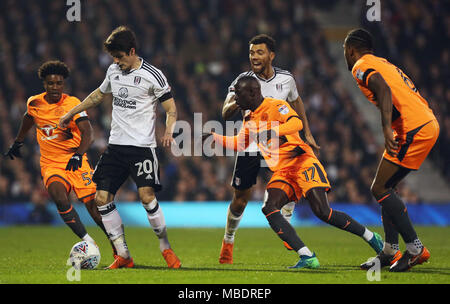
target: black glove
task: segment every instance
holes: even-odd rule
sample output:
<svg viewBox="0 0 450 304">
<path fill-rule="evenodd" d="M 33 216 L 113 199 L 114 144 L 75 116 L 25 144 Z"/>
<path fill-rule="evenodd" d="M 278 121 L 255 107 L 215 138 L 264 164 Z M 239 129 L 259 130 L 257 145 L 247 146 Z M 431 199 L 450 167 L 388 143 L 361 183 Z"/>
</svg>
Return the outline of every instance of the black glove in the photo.
<svg viewBox="0 0 450 304">
<path fill-rule="evenodd" d="M 66 168 L 64 169 L 67 170 L 75 171 L 80 168 L 81 168 L 82 164 L 82 155 L 75 153 L 71 158 L 67 164 Z"/>
<path fill-rule="evenodd" d="M 9 156 L 13 161 L 14 157 L 22 157 L 20 150 L 20 148 L 25 144 L 22 142 L 15 141 L 10 147 L 8 151 L 5 153 L 4 154 L 5 158 L 7 156 Z"/>
</svg>

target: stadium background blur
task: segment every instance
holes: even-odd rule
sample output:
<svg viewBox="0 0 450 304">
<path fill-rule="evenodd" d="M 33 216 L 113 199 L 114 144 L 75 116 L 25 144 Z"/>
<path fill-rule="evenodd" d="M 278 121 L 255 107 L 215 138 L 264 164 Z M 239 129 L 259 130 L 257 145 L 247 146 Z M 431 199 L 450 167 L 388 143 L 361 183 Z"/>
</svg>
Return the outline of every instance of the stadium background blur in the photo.
<svg viewBox="0 0 450 304">
<path fill-rule="evenodd" d="M 178 119 L 193 123 L 193 113 L 203 113 L 203 121 L 216 120 L 224 123 L 220 113 L 228 86 L 239 73 L 248 69 L 248 40 L 257 33 L 267 33 L 277 40 L 277 49 L 274 65 L 292 72 L 305 105 L 312 131 L 321 148 L 320 159 L 324 164 L 333 188 L 329 195 L 330 202 L 347 202 L 351 204 L 375 204 L 369 190 L 383 147 L 361 113 L 349 91 L 349 84 L 342 79 L 340 70 L 346 70 L 346 66 L 336 64 L 338 58 L 331 54 L 329 36 L 322 26 L 316 12 L 333 10 L 335 5 L 343 2 L 360 16 L 358 25 L 370 30 L 376 38 L 376 54 L 387 58 L 406 72 L 412 79 L 422 95 L 428 100 L 441 126 L 440 137 L 429 158 L 446 184 L 450 181 L 450 107 L 449 49 L 444 44 L 450 40 L 450 23 L 449 4 L 444 1 L 382 1 L 382 22 L 367 22 L 365 1 L 304 1 L 258 0 L 248 1 L 226 0 L 188 0 L 82 1 L 81 22 L 67 22 L 66 17 L 66 1 L 51 1 L 1 0 L 0 5 L 0 111 L 0 149 L 5 152 L 14 139 L 26 107 L 27 97 L 43 92 L 42 82 L 37 78 L 37 69 L 45 60 L 60 59 L 71 68 L 71 75 L 67 80 L 65 92 L 82 100 L 102 82 L 111 59 L 102 49 L 102 42 L 117 25 L 128 25 L 137 33 L 138 54 L 163 71 L 169 80 L 178 108 Z M 160 147 L 158 153 L 164 190 L 158 194 L 159 201 L 230 201 L 233 189 L 229 186 L 235 157 L 174 157 L 170 150 Z M 24 158 L 12 161 L 0 157 L 0 203 L 32 202 L 38 209 L 51 203 L 42 184 L 39 166 L 39 150 L 33 129 L 29 134 L 22 149 Z M 111 104 L 105 101 L 101 106 L 87 111 L 95 132 L 95 140 L 88 153 L 91 162 L 94 166 L 101 152 L 106 148 L 110 123 Z M 407 203 L 416 204 L 428 200 L 403 181 L 398 190 Z M 117 201 L 138 201 L 134 183 L 128 181 L 117 194 Z M 262 201 L 267 174 L 262 174 L 253 194 L 253 200 Z M 156 131 L 159 139 L 164 129 L 164 116 L 160 108 Z"/>
</svg>

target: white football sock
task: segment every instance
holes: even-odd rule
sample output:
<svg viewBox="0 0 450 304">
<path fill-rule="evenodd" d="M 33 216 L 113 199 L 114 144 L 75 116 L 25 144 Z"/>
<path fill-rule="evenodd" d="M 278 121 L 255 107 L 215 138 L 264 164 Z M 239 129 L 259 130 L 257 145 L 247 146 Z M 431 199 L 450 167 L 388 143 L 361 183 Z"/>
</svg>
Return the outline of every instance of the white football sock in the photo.
<svg viewBox="0 0 450 304">
<path fill-rule="evenodd" d="M 147 204 L 142 203 L 144 208 L 147 212 L 147 217 L 150 224 L 152 228 L 159 240 L 160 244 L 160 250 L 161 252 L 165 250 L 170 248 L 170 244 L 168 240 L 165 219 L 161 208 L 157 201 L 156 197 L 153 201 Z"/>
<path fill-rule="evenodd" d="M 127 246 L 124 235 L 123 234 L 119 236 L 119 237 L 112 241 L 117 251 L 117 254 L 122 257 L 127 259 L 130 258 L 130 253 Z"/>
<path fill-rule="evenodd" d="M 112 241 L 117 251 L 117 254 L 125 258 L 129 258 L 130 256 L 124 235 L 124 230 L 122 222 L 120 215 L 117 210 L 114 201 L 110 203 L 102 206 L 97 207 L 101 216 L 103 224 L 110 240 Z"/>
<path fill-rule="evenodd" d="M 372 232 L 366 228 L 365 229 L 364 233 L 362 237 L 365 239 L 363 240 L 370 241 L 373 237 L 374 236 L 373 232 Z"/>
<path fill-rule="evenodd" d="M 309 248 L 305 246 L 301 248 L 296 252 L 300 255 L 299 256 L 305 255 L 306 256 L 313 256 L 313 254 L 309 249 Z"/>
<path fill-rule="evenodd" d="M 96 243 L 92 237 L 88 234 L 84 235 L 86 236 L 83 236 L 82 240 L 85 241 L 92 243 L 96 245 Z"/>
<path fill-rule="evenodd" d="M 288 223 L 290 223 L 295 207 L 295 202 L 289 202 L 282 207 L 281 212 L 281 213 Z"/>
<path fill-rule="evenodd" d="M 385 242 L 384 243 L 383 252 L 389 255 L 394 255 L 399 249 L 399 244 L 393 244 Z"/>
<path fill-rule="evenodd" d="M 420 240 L 417 238 L 411 243 L 406 243 L 406 250 L 413 255 L 419 255 L 422 250 L 423 246 Z"/>
<path fill-rule="evenodd" d="M 243 212 L 240 216 L 235 216 L 231 211 L 229 206 L 227 214 L 227 221 L 225 231 L 224 239 L 226 243 L 234 243 L 234 239 L 235 233 L 243 216 Z"/>
</svg>

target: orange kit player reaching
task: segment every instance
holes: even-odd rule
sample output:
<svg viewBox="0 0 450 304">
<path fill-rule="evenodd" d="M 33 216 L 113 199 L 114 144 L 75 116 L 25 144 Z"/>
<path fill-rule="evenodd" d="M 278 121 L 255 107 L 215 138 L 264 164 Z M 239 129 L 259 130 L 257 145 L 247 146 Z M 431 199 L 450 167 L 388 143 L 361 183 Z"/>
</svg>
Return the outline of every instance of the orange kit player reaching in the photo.
<svg viewBox="0 0 450 304">
<path fill-rule="evenodd" d="M 84 203 L 89 213 L 98 226 L 106 233 L 101 218 L 94 201 L 96 189 L 95 184 L 91 181 L 92 170 L 84 155 L 93 140 L 92 127 L 85 112 L 76 116 L 67 128 L 61 129 L 58 125 L 60 117 L 81 102 L 77 98 L 63 93 L 64 85 L 64 79 L 68 77 L 70 72 L 65 63 L 58 61 L 48 61 L 39 67 L 38 74 L 46 91 L 38 95 L 32 96 L 27 100 L 27 110 L 23 117 L 19 131 L 14 143 L 4 155 L 14 159 L 14 157 L 21 157 L 20 149 L 29 130 L 36 124 L 37 139 L 40 149 L 41 156 L 40 158 L 41 174 L 45 186 L 55 204 L 62 219 L 80 239 L 96 243 L 93 239 L 89 236 L 76 211 L 70 203 L 68 195 L 72 189 L 80 200 Z"/>
<path fill-rule="evenodd" d="M 385 150 L 370 191 L 380 204 L 386 241 L 383 251 L 376 258 L 382 267 L 391 265 L 390 272 L 403 272 L 415 265 L 421 264 L 429 259 L 430 253 L 422 244 L 417 235 L 409 217 L 404 203 L 394 190 L 397 184 L 412 170 L 418 170 L 421 165 L 434 145 L 439 135 L 439 125 L 426 100 L 421 96 L 411 80 L 403 71 L 383 58 L 373 55 L 374 47 L 373 39 L 370 33 L 363 29 L 356 29 L 349 32 L 344 43 L 344 55 L 348 66 L 360 89 L 370 102 L 376 105 L 380 109 L 383 132 L 385 139 Z M 402 256 L 399 250 L 398 239 L 399 232 L 406 244 L 406 250 Z M 361 265 L 364 270 L 373 266 L 376 261 L 372 260 Z"/>
<path fill-rule="evenodd" d="M 382 250 L 383 242 L 378 234 L 369 230 L 365 227 L 343 212 L 331 209 L 328 202 L 326 192 L 331 188 L 324 169 L 314 153 L 311 147 L 302 141 L 298 133 L 303 127 L 302 122 L 295 112 L 286 101 L 270 98 L 264 98 L 261 93 L 261 88 L 257 79 L 251 76 L 242 76 L 235 85 L 236 102 L 242 110 L 250 110 L 249 114 L 245 116 L 243 126 L 238 135 L 233 137 L 224 136 L 214 133 L 204 134 L 201 139 L 205 140 L 212 134 L 215 142 L 220 144 L 227 148 L 242 151 L 253 141 L 256 141 L 263 156 L 273 174 L 266 188 L 264 203 L 262 210 L 275 233 L 299 254 L 300 260 L 291 268 L 318 268 L 319 264 L 317 257 L 305 245 L 289 222 L 282 216 L 280 210 L 287 203 L 291 201 L 298 201 L 302 196 L 306 198 L 314 214 L 324 222 L 364 238 L 374 250 L 378 253 Z"/>
</svg>

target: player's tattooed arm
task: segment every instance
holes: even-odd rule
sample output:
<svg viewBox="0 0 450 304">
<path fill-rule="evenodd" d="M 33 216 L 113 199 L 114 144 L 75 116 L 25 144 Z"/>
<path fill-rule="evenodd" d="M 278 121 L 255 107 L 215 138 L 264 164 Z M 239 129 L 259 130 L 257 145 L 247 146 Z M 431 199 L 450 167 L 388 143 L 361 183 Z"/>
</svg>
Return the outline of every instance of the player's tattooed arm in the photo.
<svg viewBox="0 0 450 304">
<path fill-rule="evenodd" d="M 168 147 L 174 142 L 173 135 L 174 130 L 177 118 L 177 110 L 175 102 L 173 98 L 170 98 L 161 103 L 161 104 L 164 109 L 166 113 L 166 127 L 164 135 L 162 139 L 162 142 L 163 146 Z"/>
<path fill-rule="evenodd" d="M 382 76 L 378 73 L 374 73 L 368 80 L 368 86 L 369 90 L 373 93 L 377 101 L 377 104 L 381 114 L 381 119 L 383 132 L 385 139 L 385 144 L 386 152 L 391 155 L 395 156 L 399 147 L 397 141 L 395 140 L 391 126 L 392 116 L 392 108 L 393 108 L 391 91 L 389 86 L 386 83 Z"/>
<path fill-rule="evenodd" d="M 99 88 L 95 90 L 90 94 L 79 104 L 70 110 L 70 111 L 60 118 L 59 126 L 63 128 L 66 128 L 73 116 L 88 109 L 96 106 L 102 102 L 104 97 L 106 94 L 101 92 Z"/>
</svg>

